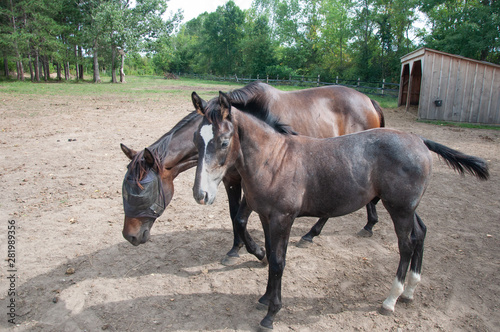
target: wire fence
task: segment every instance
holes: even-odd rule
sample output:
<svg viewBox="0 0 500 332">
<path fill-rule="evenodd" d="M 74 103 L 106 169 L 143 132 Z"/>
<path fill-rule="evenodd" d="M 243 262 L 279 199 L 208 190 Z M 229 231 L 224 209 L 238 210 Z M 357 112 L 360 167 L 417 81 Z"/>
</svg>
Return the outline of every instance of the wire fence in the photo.
<svg viewBox="0 0 500 332">
<path fill-rule="evenodd" d="M 391 97 L 398 97 L 399 91 L 399 84 L 395 83 L 385 82 L 385 78 L 382 82 L 366 82 L 359 79 L 355 80 L 348 80 L 337 77 L 333 82 L 328 82 L 322 81 L 320 75 L 316 77 L 296 76 L 282 77 L 276 76 L 272 77 L 268 75 L 264 77 L 256 76 L 238 76 L 237 74 L 231 75 L 219 76 L 208 74 L 194 74 L 178 73 L 179 77 L 216 81 L 231 82 L 246 84 L 258 80 L 271 85 L 282 85 L 306 87 L 314 87 L 336 85 L 350 87 L 367 94 L 377 95 Z"/>
</svg>

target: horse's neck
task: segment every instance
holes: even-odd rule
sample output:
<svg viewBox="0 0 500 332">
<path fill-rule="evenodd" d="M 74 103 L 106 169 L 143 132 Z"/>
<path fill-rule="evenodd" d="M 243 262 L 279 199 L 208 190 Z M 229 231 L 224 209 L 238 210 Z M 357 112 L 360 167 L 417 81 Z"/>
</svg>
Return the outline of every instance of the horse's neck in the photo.
<svg viewBox="0 0 500 332">
<path fill-rule="evenodd" d="M 277 132 L 269 126 L 264 124 L 258 119 L 243 112 L 237 112 L 236 117 L 240 143 L 241 159 L 238 167 L 240 172 L 247 171 L 251 175 L 255 169 L 261 168 L 265 163 L 265 167 L 272 168 L 274 164 L 280 164 L 280 161 L 287 148 L 287 144 L 288 136 L 281 134 Z"/>
<path fill-rule="evenodd" d="M 193 119 L 177 130 L 167 134 L 152 146 L 156 149 L 164 168 L 171 168 L 177 166 L 179 163 L 196 157 L 198 153 L 193 141 L 193 136 L 203 117 L 200 116 Z"/>
</svg>

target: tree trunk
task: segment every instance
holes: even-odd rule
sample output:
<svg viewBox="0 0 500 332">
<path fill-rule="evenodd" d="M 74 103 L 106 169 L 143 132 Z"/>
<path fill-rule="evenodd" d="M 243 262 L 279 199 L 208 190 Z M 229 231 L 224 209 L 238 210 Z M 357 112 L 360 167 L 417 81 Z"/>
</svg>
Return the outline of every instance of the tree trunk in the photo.
<svg viewBox="0 0 500 332">
<path fill-rule="evenodd" d="M 46 80 L 47 82 L 50 78 L 50 67 L 49 60 L 48 56 L 45 56 L 44 59 L 45 59 L 44 63 L 46 67 Z"/>
<path fill-rule="evenodd" d="M 117 83 L 116 72 L 116 47 L 114 46 L 112 46 L 112 56 L 111 63 L 112 79 L 112 83 Z"/>
<path fill-rule="evenodd" d="M 39 61 L 39 54 L 37 50 L 35 50 L 34 68 L 35 76 L 35 80 L 36 82 L 40 82 L 40 73 L 39 68 L 40 70 Z"/>
<path fill-rule="evenodd" d="M 28 57 L 28 61 L 29 65 L 30 73 L 31 82 L 34 82 L 35 78 L 34 76 L 33 63 L 31 56 L 31 54 L 29 54 Z"/>
<path fill-rule="evenodd" d="M 75 51 L 74 49 L 75 57 L 75 68 L 76 74 L 75 72 L 76 78 L 77 82 L 78 81 L 80 77 L 79 76 L 79 63 L 78 58 L 79 60 L 78 53 L 78 47 L 79 46 L 75 45 Z"/>
<path fill-rule="evenodd" d="M 16 61 L 17 71 L 17 79 L 23 81 L 24 81 L 24 70 L 23 65 L 21 60 L 17 60 L 19 61 Z"/>
<path fill-rule="evenodd" d="M 61 66 L 59 62 L 56 63 L 57 75 L 57 80 L 60 81 L 62 80 L 61 71 Z"/>
<path fill-rule="evenodd" d="M 40 79 L 42 79 L 43 77 L 44 81 L 46 76 L 45 72 L 45 69 L 43 56 L 39 56 L 39 61 L 40 75 Z"/>
<path fill-rule="evenodd" d="M 83 64 L 79 64 L 79 78 L 83 80 L 84 76 L 83 69 Z M 83 57 L 82 52 L 82 48 L 80 45 L 78 48 L 79 52 L 78 50 L 79 59 L 82 59 Z"/>
<path fill-rule="evenodd" d="M 65 79 L 66 81 L 70 80 L 70 68 L 69 61 L 65 61 L 67 62 L 64 62 L 64 67 Z"/>
<path fill-rule="evenodd" d="M 93 74 L 94 79 L 94 83 L 101 83 L 101 81 L 99 71 L 98 56 L 97 45 L 98 47 L 96 40 L 94 43 L 94 56 L 93 60 L 94 68 L 94 76 Z"/>
<path fill-rule="evenodd" d="M 125 78 L 124 69 L 124 65 L 125 55 L 123 51 L 120 52 L 121 56 L 121 60 L 120 73 L 120 82 L 122 83 L 126 83 Z"/>
<path fill-rule="evenodd" d="M 6 77 L 9 77 L 9 72 L 8 63 L 8 59 L 6 55 L 4 53 L 4 73 Z"/>
</svg>

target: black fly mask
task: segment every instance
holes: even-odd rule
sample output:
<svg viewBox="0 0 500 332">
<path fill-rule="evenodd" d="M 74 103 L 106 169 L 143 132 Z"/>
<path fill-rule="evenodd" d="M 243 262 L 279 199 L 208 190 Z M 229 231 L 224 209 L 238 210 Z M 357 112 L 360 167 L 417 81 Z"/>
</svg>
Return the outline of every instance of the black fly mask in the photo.
<svg viewBox="0 0 500 332">
<path fill-rule="evenodd" d="M 140 182 L 140 187 L 135 180 L 126 176 L 123 182 L 122 192 L 124 211 L 127 217 L 135 218 L 142 217 L 155 219 L 161 216 L 166 207 L 165 196 L 163 190 L 161 179 L 157 172 L 150 170 L 144 178 Z"/>
</svg>

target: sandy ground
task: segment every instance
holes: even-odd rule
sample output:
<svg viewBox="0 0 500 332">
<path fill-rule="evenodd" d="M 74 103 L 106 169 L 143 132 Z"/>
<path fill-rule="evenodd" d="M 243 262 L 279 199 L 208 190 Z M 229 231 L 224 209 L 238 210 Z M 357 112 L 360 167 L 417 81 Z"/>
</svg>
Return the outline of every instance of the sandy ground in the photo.
<svg viewBox="0 0 500 332">
<path fill-rule="evenodd" d="M 142 149 L 156 140 L 192 109 L 189 96 L 193 88 L 176 86 L 172 93 L 165 84 L 165 92 L 152 98 L 134 94 L 69 98 L 64 96 L 12 95 L 0 91 L 0 257 L 4 258 L 0 267 L 0 330 L 25 331 L 206 331 L 232 330 L 255 331 L 265 312 L 256 310 L 256 302 L 265 290 L 267 269 L 248 254 L 242 255 L 240 264 L 225 268 L 219 262 L 233 242 L 226 196 L 222 187 L 215 204 L 209 207 L 196 205 L 192 197 L 194 168 L 182 174 L 175 180 L 176 192 L 170 206 L 152 228 L 152 241 L 135 248 L 121 236 L 123 221 L 121 185 L 128 161 L 119 148 L 121 142 L 133 148 Z M 387 126 L 409 131 L 488 160 L 492 179 L 487 182 L 457 175 L 436 157 L 433 178 L 418 210 L 428 229 L 424 259 L 422 280 L 412 304 L 397 303 L 394 316 L 382 316 L 376 311 L 387 295 L 398 264 L 397 242 L 390 219 L 382 204 L 378 205 L 380 221 L 372 238 L 359 238 L 354 235 L 365 223 L 366 214 L 364 210 L 330 221 L 311 247 L 304 249 L 293 246 L 316 220 L 311 218 L 298 219 L 293 228 L 283 281 L 283 307 L 275 322 L 274 331 L 497 331 L 500 324 L 500 233 L 500 131 L 464 129 L 417 123 L 414 115 L 403 110 L 385 109 Z M 8 228 L 13 223 L 15 227 L 15 265 L 9 267 Z M 258 218 L 253 214 L 249 223 L 251 235 L 261 244 L 263 237 Z M 209 98 L 222 87 L 214 86 L 196 90 L 203 98 Z M 15 302 L 15 325 L 8 322 L 12 298 Z"/>
</svg>

